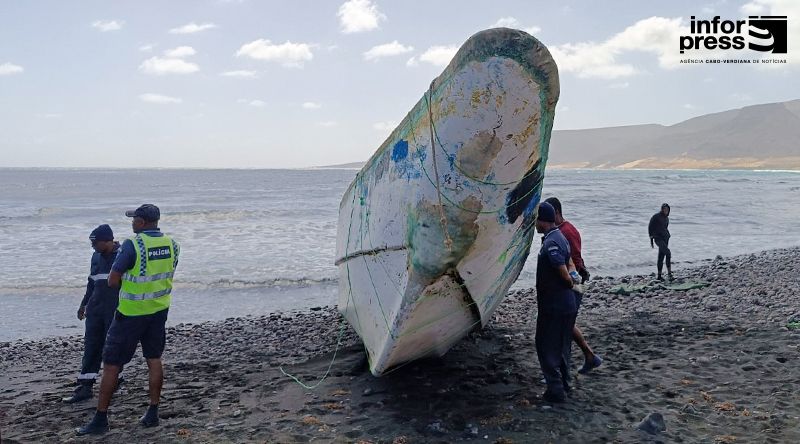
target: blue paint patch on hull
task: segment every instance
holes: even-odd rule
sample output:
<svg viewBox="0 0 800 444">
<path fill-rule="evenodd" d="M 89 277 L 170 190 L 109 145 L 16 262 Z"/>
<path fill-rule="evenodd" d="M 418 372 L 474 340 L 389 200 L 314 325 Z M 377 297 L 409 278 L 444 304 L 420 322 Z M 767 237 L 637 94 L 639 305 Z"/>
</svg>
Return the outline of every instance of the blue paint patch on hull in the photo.
<svg viewBox="0 0 800 444">
<path fill-rule="evenodd" d="M 394 146 L 392 151 L 392 155 L 391 157 L 394 162 L 398 162 L 407 158 L 408 154 L 408 142 L 405 140 L 399 140 Z"/>
</svg>

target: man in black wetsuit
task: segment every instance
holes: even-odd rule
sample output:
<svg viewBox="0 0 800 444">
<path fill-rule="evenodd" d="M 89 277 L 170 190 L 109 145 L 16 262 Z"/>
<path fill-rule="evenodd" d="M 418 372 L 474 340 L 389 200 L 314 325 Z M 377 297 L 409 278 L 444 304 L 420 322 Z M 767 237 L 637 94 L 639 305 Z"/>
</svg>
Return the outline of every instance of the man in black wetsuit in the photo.
<svg viewBox="0 0 800 444">
<path fill-rule="evenodd" d="M 655 248 L 654 243 L 658 246 L 657 271 L 658 271 L 657 280 L 663 280 L 662 271 L 664 259 L 666 258 L 666 264 L 669 281 L 673 279 L 671 271 L 671 252 L 668 246 L 670 235 L 668 228 L 669 222 L 670 206 L 666 203 L 662 203 L 660 211 L 652 216 L 650 220 L 648 229 L 649 233 L 651 248 Z"/>
</svg>

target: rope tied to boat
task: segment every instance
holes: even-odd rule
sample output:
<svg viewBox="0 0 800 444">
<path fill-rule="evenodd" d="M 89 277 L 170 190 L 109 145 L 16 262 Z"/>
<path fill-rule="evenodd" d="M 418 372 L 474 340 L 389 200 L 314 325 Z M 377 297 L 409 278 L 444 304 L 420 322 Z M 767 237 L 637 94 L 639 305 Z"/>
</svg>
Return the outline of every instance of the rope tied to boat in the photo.
<svg viewBox="0 0 800 444">
<path fill-rule="evenodd" d="M 442 199 L 442 194 L 436 156 L 436 139 L 434 135 L 434 127 L 432 109 L 432 99 L 434 80 L 430 84 L 427 97 L 430 137 L 432 156 L 432 161 L 436 178 L 436 186 L 438 202 L 440 214 L 440 224 L 442 225 L 444 236 L 444 244 L 448 251 L 452 252 L 452 240 L 449 235 L 447 220 Z"/>
</svg>

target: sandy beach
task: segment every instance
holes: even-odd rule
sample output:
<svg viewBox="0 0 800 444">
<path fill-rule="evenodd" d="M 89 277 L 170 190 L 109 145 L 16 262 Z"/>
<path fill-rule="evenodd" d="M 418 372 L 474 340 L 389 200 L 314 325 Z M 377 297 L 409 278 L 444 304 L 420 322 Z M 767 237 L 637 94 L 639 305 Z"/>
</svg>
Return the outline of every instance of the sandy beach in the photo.
<svg viewBox="0 0 800 444">
<path fill-rule="evenodd" d="M 589 284 L 578 321 L 594 350 L 606 360 L 598 370 L 579 378 L 567 403 L 552 406 L 541 399 L 543 387 L 533 341 L 536 307 L 534 290 L 511 292 L 486 328 L 469 336 L 443 358 L 413 362 L 377 379 L 369 373 L 357 337 L 340 319 L 334 307 L 320 307 L 307 311 L 170 327 L 164 360 L 166 376 L 158 428 L 144 429 L 135 423 L 146 407 L 146 364 L 139 356 L 125 369 L 126 382 L 110 408 L 110 431 L 102 438 L 77 438 L 73 429 L 89 420 L 97 398 L 72 406 L 59 401 L 71 391 L 81 356 L 82 338 L 78 336 L 0 343 L 0 431 L 3 443 L 30 442 L 331 442 L 391 443 L 444 442 L 706 442 L 711 443 L 800 442 L 800 329 L 789 328 L 800 319 L 800 247 L 705 261 L 693 268 L 676 269 L 676 283 L 708 283 L 706 287 L 684 290 L 664 288 L 650 276 L 593 279 Z M 667 429 L 651 434 L 636 427 L 653 412 L 662 415 Z M 281 367 L 307 384 L 316 384 L 330 366 L 329 376 L 312 390 L 303 387 L 281 371 Z M 574 348 L 574 367 L 583 362 L 578 349 Z"/>
</svg>

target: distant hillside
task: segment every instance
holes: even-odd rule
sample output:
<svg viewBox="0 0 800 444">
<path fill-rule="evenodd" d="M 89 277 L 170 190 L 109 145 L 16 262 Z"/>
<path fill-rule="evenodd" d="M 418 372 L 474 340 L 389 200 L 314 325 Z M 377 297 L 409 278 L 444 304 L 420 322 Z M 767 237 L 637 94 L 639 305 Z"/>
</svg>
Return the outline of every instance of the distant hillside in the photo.
<svg viewBox="0 0 800 444">
<path fill-rule="evenodd" d="M 318 166 L 314 168 L 322 169 L 360 169 L 364 166 L 365 162 L 350 162 L 352 163 L 347 163 L 332 165 L 322 166 Z"/>
<path fill-rule="evenodd" d="M 700 116 L 669 126 L 650 124 L 576 130 L 558 130 L 553 132 L 550 145 L 548 167 L 610 168 L 695 169 L 800 169 L 800 99 L 792 101 L 757 105 Z M 363 161 L 319 168 L 362 168 Z"/>
<path fill-rule="evenodd" d="M 697 117 L 669 126 L 651 124 L 594 129 L 554 131 L 551 142 L 548 164 L 552 166 L 618 168 L 737 168 L 800 169 L 800 99 L 786 102 L 756 105 Z"/>
</svg>

